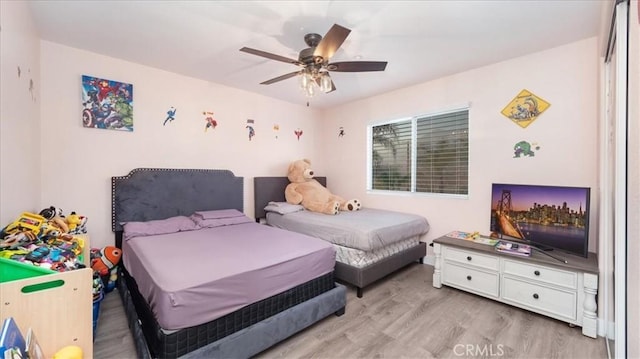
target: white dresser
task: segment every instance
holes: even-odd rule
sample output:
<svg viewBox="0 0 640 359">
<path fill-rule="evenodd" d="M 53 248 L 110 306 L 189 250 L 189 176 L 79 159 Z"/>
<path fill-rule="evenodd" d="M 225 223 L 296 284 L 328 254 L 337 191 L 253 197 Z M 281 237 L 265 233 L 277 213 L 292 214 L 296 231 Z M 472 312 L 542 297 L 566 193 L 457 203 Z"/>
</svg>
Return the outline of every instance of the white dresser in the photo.
<svg viewBox="0 0 640 359">
<path fill-rule="evenodd" d="M 520 257 L 497 252 L 493 247 L 468 241 L 446 237 L 441 237 L 434 240 L 435 266 L 433 277 L 433 286 L 440 289 L 443 284 L 567 322 L 572 325 L 581 326 L 583 335 L 597 338 L 597 310 L 596 297 L 598 286 L 598 267 L 596 254 L 591 253 L 585 258 L 557 252 L 552 254 L 566 259 L 568 263 L 564 263 L 536 251 L 529 257 Z"/>
</svg>

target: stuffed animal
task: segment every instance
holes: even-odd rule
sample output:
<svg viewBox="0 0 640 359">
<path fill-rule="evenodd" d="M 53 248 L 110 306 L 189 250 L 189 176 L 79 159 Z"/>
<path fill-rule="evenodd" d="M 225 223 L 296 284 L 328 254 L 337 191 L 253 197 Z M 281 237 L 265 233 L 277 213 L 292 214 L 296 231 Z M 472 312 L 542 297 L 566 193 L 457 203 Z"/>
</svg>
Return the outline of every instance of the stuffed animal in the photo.
<svg viewBox="0 0 640 359">
<path fill-rule="evenodd" d="M 122 255 L 122 251 L 118 248 L 111 246 L 106 246 L 97 252 L 95 257 L 91 259 L 91 268 L 101 276 L 109 275 L 111 269 L 117 265 Z"/>
<path fill-rule="evenodd" d="M 72 211 L 70 215 L 66 217 L 66 221 L 68 225 L 69 231 L 74 231 L 82 222 L 82 220 L 80 216 L 75 213 L 77 212 Z"/>
<path fill-rule="evenodd" d="M 83 357 L 83 352 L 81 347 L 73 345 L 69 345 L 71 346 L 66 346 L 59 350 L 53 355 L 53 359 L 82 359 Z"/>
<path fill-rule="evenodd" d="M 118 277 L 118 268 L 114 266 L 113 270 L 112 268 L 108 277 L 103 277 L 104 289 L 105 292 L 108 293 L 115 289 Z"/>
<path fill-rule="evenodd" d="M 61 233 L 69 233 L 69 227 L 67 223 L 63 217 L 63 213 L 62 209 L 54 206 L 49 207 L 44 209 L 40 211 L 39 215 L 43 217 L 47 220 L 49 224 L 54 226 L 58 228 Z"/>
<path fill-rule="evenodd" d="M 50 220 L 54 218 L 55 217 L 61 217 L 62 215 L 62 209 L 54 206 L 50 206 L 50 207 L 44 209 L 40 211 L 39 215 L 43 216 L 45 219 Z"/>
<path fill-rule="evenodd" d="M 304 159 L 295 161 L 289 165 L 287 176 L 290 182 L 285 189 L 285 197 L 287 202 L 291 204 L 301 204 L 305 209 L 316 212 L 334 215 L 339 213 L 339 211 L 356 211 L 360 209 L 361 205 L 360 201 L 356 199 L 346 200 L 339 196 L 333 194 L 325 187 L 313 178 L 314 174 L 309 159 Z"/>
</svg>

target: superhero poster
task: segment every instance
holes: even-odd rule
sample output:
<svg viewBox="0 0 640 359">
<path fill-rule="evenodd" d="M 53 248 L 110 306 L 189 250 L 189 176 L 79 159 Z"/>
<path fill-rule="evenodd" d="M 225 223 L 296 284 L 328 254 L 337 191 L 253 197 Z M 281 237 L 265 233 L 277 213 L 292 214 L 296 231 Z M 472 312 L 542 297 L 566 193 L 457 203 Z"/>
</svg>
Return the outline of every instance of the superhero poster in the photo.
<svg viewBox="0 0 640 359">
<path fill-rule="evenodd" d="M 82 119 L 84 127 L 128 131 L 133 131 L 133 86 L 130 84 L 83 75 L 82 78 Z"/>
</svg>

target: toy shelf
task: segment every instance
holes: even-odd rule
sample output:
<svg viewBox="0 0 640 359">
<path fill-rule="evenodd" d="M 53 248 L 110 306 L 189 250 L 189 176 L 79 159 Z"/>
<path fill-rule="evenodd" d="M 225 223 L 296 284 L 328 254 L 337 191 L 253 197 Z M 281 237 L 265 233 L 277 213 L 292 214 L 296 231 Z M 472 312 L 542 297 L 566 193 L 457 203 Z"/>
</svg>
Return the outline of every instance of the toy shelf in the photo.
<svg viewBox="0 0 640 359">
<path fill-rule="evenodd" d="M 92 321 L 93 313 L 92 279 L 92 269 L 88 266 L 82 269 L 43 275 L 37 274 L 33 277 L 0 283 L 0 322 L 9 317 L 14 317 L 24 337 L 31 327 L 47 358 L 51 358 L 57 351 L 66 346 L 73 345 L 82 348 L 84 358 L 91 358 L 93 354 Z M 85 234 L 84 262 L 89 263 L 89 252 L 90 244 L 88 238 Z"/>
</svg>

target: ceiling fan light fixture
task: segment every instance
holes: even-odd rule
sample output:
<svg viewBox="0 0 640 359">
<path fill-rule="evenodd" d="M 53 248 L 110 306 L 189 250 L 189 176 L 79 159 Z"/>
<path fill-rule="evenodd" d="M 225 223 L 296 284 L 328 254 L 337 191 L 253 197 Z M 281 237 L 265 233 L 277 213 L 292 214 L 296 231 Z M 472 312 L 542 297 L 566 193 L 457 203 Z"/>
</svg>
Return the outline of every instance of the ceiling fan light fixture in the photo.
<svg viewBox="0 0 640 359">
<path fill-rule="evenodd" d="M 328 62 L 341 46 L 349 34 L 351 30 L 335 23 L 324 36 L 314 33 L 305 34 L 304 41 L 309 47 L 299 51 L 298 60 L 251 48 L 243 47 L 240 51 L 270 59 L 295 65 L 301 67 L 301 70 L 282 75 L 263 82 L 260 84 L 268 85 L 297 76 L 299 76 L 299 88 L 308 98 L 313 97 L 318 90 L 324 93 L 330 93 L 336 90 L 335 84 L 330 76 L 330 72 L 357 72 L 384 71 L 388 62 L 372 61 L 351 61 L 332 63 Z M 362 55 L 356 55 L 358 60 Z"/>
<path fill-rule="evenodd" d="M 304 90 L 305 91 L 305 95 L 310 98 L 314 96 L 315 92 L 315 86 L 312 80 L 306 87 Z"/>
<path fill-rule="evenodd" d="M 303 89 L 305 89 L 311 84 L 312 80 L 310 74 L 303 72 L 300 76 L 300 87 Z"/>
<path fill-rule="evenodd" d="M 322 74 L 321 72 L 320 84 L 320 90 L 326 93 L 330 92 L 332 89 L 332 82 L 328 72 L 324 72 Z"/>
</svg>

